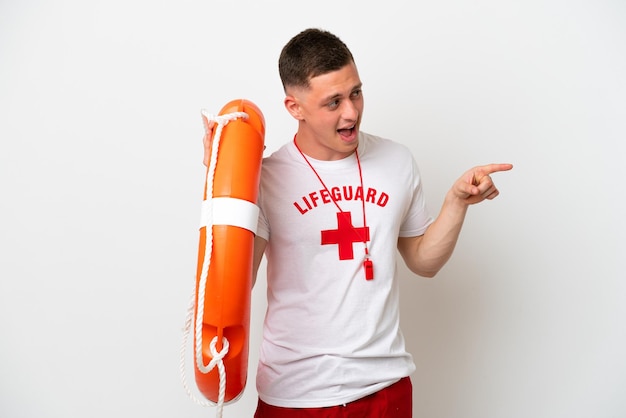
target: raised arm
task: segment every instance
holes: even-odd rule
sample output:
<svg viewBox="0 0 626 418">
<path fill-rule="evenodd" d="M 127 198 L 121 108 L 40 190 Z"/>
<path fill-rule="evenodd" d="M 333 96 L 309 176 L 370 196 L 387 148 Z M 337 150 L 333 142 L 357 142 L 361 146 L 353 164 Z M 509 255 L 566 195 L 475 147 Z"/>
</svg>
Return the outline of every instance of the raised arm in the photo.
<svg viewBox="0 0 626 418">
<path fill-rule="evenodd" d="M 439 215 L 422 236 L 412 237 L 402 237 L 398 239 L 398 249 L 409 269 L 416 274 L 425 277 L 434 277 L 450 258 L 455 247 L 469 206 L 487 200 L 491 200 L 498 196 L 499 192 L 492 180 L 491 174 L 498 172 L 511 170 L 513 166 L 509 164 L 491 164 L 472 168 L 464 173 L 453 185 L 447 193 Z"/>
</svg>

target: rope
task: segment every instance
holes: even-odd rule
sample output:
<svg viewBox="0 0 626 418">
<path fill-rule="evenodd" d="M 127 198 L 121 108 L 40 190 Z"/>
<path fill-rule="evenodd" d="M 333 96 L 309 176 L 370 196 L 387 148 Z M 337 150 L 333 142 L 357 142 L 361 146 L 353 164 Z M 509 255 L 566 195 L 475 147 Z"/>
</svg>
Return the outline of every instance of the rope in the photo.
<svg viewBox="0 0 626 418">
<path fill-rule="evenodd" d="M 224 336 L 222 340 L 222 350 L 217 352 L 216 345 L 219 339 L 216 335 L 212 340 L 209 346 L 212 358 L 208 365 L 204 364 L 202 352 L 202 321 L 204 313 L 205 294 L 212 250 L 213 240 L 211 222 L 206 227 L 205 253 L 197 293 L 197 301 L 192 297 L 185 323 L 183 342 L 181 349 L 181 377 L 183 381 L 183 385 L 188 395 L 197 403 L 202 406 L 217 406 L 216 417 L 222 418 L 226 387 L 226 374 L 223 359 L 228 352 L 229 342 Z M 192 326 L 193 308 L 197 306 L 195 321 L 195 358 L 196 366 L 201 373 L 208 373 L 217 365 L 219 376 L 219 391 L 217 404 L 198 400 L 191 392 L 186 382 L 185 365 L 185 354 L 189 332 Z M 209 114 L 204 109 L 200 112 L 210 121 L 216 122 L 217 126 L 213 137 L 210 162 L 207 170 L 205 186 L 205 195 L 207 200 L 212 198 L 213 192 L 213 184 L 221 135 L 223 129 L 229 122 L 238 118 L 248 118 L 248 114 L 241 112 L 236 112 L 224 115 L 216 116 Z M 210 211 L 212 205 L 208 205 Z M 209 219 L 213 217 L 209 214 Z"/>
</svg>

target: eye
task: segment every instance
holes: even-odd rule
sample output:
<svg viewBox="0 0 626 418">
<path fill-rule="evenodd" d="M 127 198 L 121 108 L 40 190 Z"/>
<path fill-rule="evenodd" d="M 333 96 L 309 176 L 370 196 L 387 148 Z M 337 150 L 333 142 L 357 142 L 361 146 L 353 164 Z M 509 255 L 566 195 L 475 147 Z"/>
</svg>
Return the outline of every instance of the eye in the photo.
<svg viewBox="0 0 626 418">
<path fill-rule="evenodd" d="M 340 103 L 338 99 L 336 99 L 329 102 L 328 102 L 327 106 L 332 110 L 338 108 L 339 104 Z"/>
<path fill-rule="evenodd" d="M 360 97 L 362 94 L 362 90 L 360 89 L 356 89 L 358 90 L 354 90 L 351 94 L 351 98 L 355 99 Z"/>
</svg>

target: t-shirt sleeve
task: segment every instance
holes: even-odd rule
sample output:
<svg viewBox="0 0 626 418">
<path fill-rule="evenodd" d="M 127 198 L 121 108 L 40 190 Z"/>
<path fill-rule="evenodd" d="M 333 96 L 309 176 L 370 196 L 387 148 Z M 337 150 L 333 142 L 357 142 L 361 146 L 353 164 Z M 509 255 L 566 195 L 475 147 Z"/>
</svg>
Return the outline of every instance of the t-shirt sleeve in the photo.
<svg viewBox="0 0 626 418">
<path fill-rule="evenodd" d="M 429 211 L 426 202 L 419 169 L 414 158 L 412 162 L 413 167 L 412 186 L 411 190 L 413 194 L 409 209 L 400 227 L 399 237 L 410 237 L 423 235 L 428 227 L 434 220 Z"/>
</svg>

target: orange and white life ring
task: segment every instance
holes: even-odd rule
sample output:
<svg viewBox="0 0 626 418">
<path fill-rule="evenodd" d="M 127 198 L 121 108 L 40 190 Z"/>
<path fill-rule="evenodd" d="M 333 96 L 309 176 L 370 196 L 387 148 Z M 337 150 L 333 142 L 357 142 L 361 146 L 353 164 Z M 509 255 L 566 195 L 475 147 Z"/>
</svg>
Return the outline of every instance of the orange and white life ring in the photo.
<svg viewBox="0 0 626 418">
<path fill-rule="evenodd" d="M 258 216 L 257 197 L 264 146 L 265 124 L 263 115 L 256 105 L 244 98 L 228 102 L 216 117 L 204 115 L 215 122 L 211 144 L 211 152 L 207 170 L 201 219 L 196 282 L 194 321 L 194 367 L 196 384 L 203 396 L 220 407 L 225 403 L 236 400 L 243 392 L 247 379 L 250 313 L 254 241 Z"/>
</svg>

